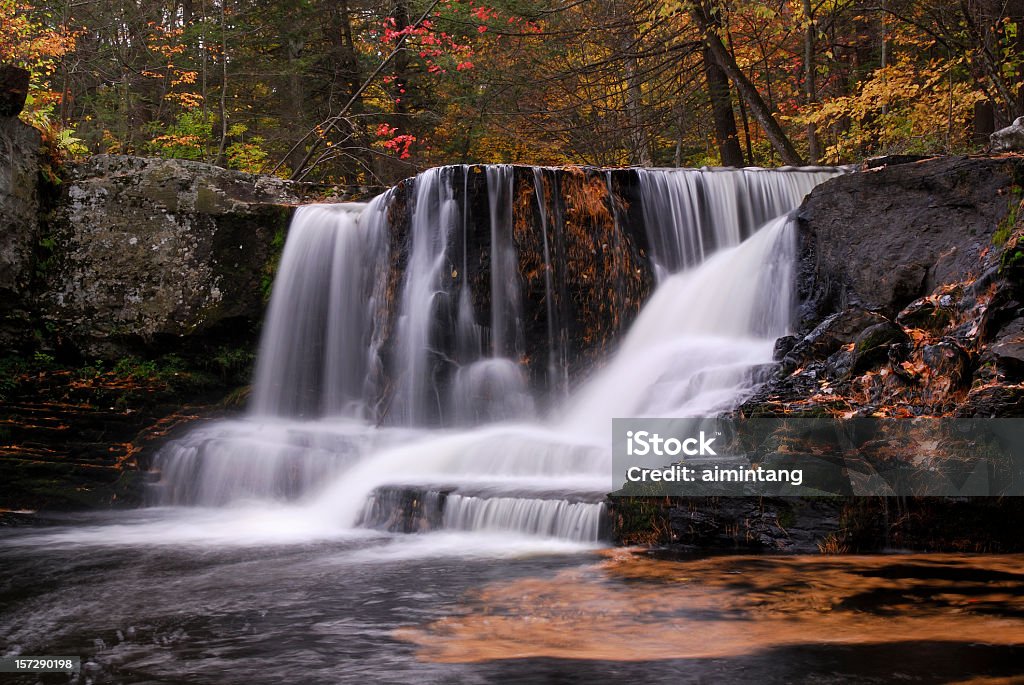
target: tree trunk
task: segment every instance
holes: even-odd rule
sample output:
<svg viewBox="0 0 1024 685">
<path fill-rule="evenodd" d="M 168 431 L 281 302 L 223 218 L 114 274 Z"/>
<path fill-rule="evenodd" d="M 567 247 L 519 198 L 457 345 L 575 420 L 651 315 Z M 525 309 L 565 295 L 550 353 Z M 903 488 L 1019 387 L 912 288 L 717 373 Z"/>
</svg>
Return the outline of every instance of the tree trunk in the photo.
<svg viewBox="0 0 1024 685">
<path fill-rule="evenodd" d="M 703 52 L 704 68 L 708 94 L 712 109 L 716 141 L 718 147 L 722 165 L 730 167 L 742 167 L 745 163 L 739 142 L 728 77 L 715 59 L 709 47 L 705 45 Z"/>
<path fill-rule="evenodd" d="M 290 34 L 285 37 L 285 45 L 287 50 L 288 66 L 288 80 L 289 102 L 287 106 L 290 110 L 290 119 L 293 124 L 304 123 L 305 105 L 305 95 L 302 77 L 301 54 L 305 46 L 303 38 L 299 35 Z M 294 168 L 302 160 L 302 150 L 294 150 L 288 159 L 287 163 Z"/>
<path fill-rule="evenodd" d="M 626 85 L 626 108 L 630 129 L 629 134 L 630 160 L 631 164 L 650 167 L 654 164 L 649 141 L 642 115 L 642 91 L 638 76 L 639 67 L 637 55 L 637 41 L 635 24 L 630 21 L 621 41 L 621 46 L 625 63 Z"/>
<path fill-rule="evenodd" d="M 816 65 L 814 57 L 817 28 L 813 15 L 811 0 L 803 0 L 803 10 L 808 22 L 804 40 L 804 74 L 805 78 L 804 87 L 805 101 L 806 105 L 811 106 L 817 103 L 816 88 Z M 816 128 L 813 123 L 808 123 L 807 128 L 808 152 L 808 160 L 812 165 L 820 161 L 821 153 Z"/>
<path fill-rule="evenodd" d="M 704 35 L 706 43 L 715 60 L 733 83 L 739 94 L 746 102 L 751 113 L 761 126 L 766 136 L 785 164 L 798 166 L 805 163 L 779 124 L 756 88 L 743 73 L 728 51 L 717 32 L 705 8 L 700 5 L 695 5 L 691 12 L 695 22 Z"/>
<path fill-rule="evenodd" d="M 345 95 L 347 99 L 354 98 L 361 81 L 351 25 L 351 13 L 348 0 L 343 0 L 337 3 L 331 3 L 333 24 L 330 38 L 333 40 L 334 60 L 334 69 L 336 76 L 345 84 Z"/>
</svg>

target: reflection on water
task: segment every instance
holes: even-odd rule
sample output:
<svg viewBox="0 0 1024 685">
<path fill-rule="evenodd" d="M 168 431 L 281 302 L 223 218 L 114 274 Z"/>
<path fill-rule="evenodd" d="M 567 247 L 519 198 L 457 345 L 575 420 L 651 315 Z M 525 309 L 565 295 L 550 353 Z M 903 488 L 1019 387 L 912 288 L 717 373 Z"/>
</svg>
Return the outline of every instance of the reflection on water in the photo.
<svg viewBox="0 0 1024 685">
<path fill-rule="evenodd" d="M 562 541 L 457 532 L 407 536 L 376 533 L 285 535 L 280 529 L 225 545 L 229 523 L 211 512 L 152 512 L 76 518 L 51 527 L 0 530 L 0 654 L 80 654 L 91 666 L 76 683 L 445 683 L 740 682 L 747 683 L 1024 682 L 1024 556 L 911 555 L 867 557 L 729 557 L 662 559 L 622 550 L 595 551 Z M 168 530 L 177 531 L 176 544 L 152 545 L 152 538 L 169 539 Z M 243 509 L 233 513 L 239 525 L 256 514 Z M 41 682 L 67 682 L 66 676 L 46 676 Z M 34 683 L 41 679 L 12 677 L 11 682 Z"/>
<path fill-rule="evenodd" d="M 523 657 L 636 661 L 746 657 L 774 649 L 821 645 L 862 645 L 936 643 L 1024 646 L 1024 568 L 1021 557 L 960 557 L 947 555 L 850 557 L 720 557 L 670 562 L 618 552 L 602 563 L 561 571 L 554 576 L 493 583 L 474 593 L 463 612 L 423 627 L 400 630 L 398 636 L 421 646 L 421 659 L 449 662 L 475 662 Z"/>
</svg>

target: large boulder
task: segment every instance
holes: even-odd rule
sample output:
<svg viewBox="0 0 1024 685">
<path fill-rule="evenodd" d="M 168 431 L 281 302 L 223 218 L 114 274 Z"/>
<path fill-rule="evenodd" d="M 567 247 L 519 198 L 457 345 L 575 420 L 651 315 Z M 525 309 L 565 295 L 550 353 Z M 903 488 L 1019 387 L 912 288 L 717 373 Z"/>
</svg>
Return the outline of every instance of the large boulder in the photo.
<svg viewBox="0 0 1024 685">
<path fill-rule="evenodd" d="M 1024 150 L 1024 117 L 1018 117 L 1012 124 L 991 134 L 990 139 L 990 148 L 992 152 L 1007 152 Z"/>
<path fill-rule="evenodd" d="M 249 336 L 262 315 L 269 277 L 294 207 L 315 191 L 312 187 L 269 177 L 243 174 L 196 162 L 119 156 L 98 156 L 71 167 L 45 240 L 53 251 L 45 273 L 44 316 L 62 342 L 86 357 L 113 357 L 133 351 L 148 353 L 202 343 L 205 337 L 225 334 Z"/>
<path fill-rule="evenodd" d="M 41 138 L 39 132 L 14 118 L 0 117 L 0 347 L 10 349 L 23 335 L 27 316 L 28 290 L 33 274 L 34 253 L 39 242 L 40 187 L 39 180 Z"/>
<path fill-rule="evenodd" d="M 892 317 L 912 302 L 942 284 L 961 281 L 977 275 L 983 252 L 993 249 L 994 238 L 1015 197 L 1010 191 L 1024 173 L 1024 160 L 1018 158 L 945 157 L 844 175 L 819 186 L 812 192 L 799 212 L 802 246 L 798 285 L 802 301 L 801 330 L 808 331 L 827 315 L 854 305 Z"/>
</svg>

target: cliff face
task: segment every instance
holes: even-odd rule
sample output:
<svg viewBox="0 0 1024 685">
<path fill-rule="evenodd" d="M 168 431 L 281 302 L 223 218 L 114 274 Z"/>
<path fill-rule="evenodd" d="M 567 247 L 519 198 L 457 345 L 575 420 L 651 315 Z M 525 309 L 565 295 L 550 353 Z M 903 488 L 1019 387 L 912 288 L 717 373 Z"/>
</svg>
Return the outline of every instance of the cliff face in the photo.
<svg viewBox="0 0 1024 685">
<path fill-rule="evenodd" d="M 1024 166 L 1016 159 L 950 157 L 882 167 L 839 177 L 813 190 L 798 213 L 803 247 L 798 289 L 803 305 L 799 327 L 806 333 L 829 314 L 855 305 L 891 318 L 912 301 L 935 290 L 939 286 L 978 276 L 987 266 L 983 258 L 994 251 L 993 237 L 1014 201 L 1013 191 Z"/>
<path fill-rule="evenodd" d="M 195 162 L 105 156 L 66 166 L 58 184 L 43 176 L 39 134 L 14 119 L 0 119 L 0 357 L 0 500 L 8 507 L 65 508 L 135 502 L 141 482 L 137 468 L 139 450 L 178 422 L 196 419 L 194 406 L 218 401 L 246 380 L 268 289 L 294 205 L 317 199 L 323 188 L 232 172 Z M 219 411 L 206 405 L 199 415 Z"/>
<path fill-rule="evenodd" d="M 10 348 L 17 344 L 29 317 L 27 295 L 34 271 L 34 257 L 39 238 L 40 194 L 40 135 L 36 130 L 22 123 L 15 117 L 0 116 L 0 347 Z"/>
</svg>

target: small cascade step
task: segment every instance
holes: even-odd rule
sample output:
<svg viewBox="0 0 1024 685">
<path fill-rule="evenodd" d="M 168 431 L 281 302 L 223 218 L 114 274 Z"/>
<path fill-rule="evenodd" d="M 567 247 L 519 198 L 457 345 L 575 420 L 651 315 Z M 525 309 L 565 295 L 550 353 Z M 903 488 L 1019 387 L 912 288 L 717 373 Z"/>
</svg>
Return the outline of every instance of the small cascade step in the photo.
<svg viewBox="0 0 1024 685">
<path fill-rule="evenodd" d="M 603 495 L 592 493 L 531 493 L 530 497 L 473 494 L 474 488 L 440 488 L 409 486 L 384 486 L 376 489 L 366 503 L 359 526 L 401 533 L 422 533 L 439 530 L 500 531 L 589 542 L 608 539 L 609 523 Z"/>
</svg>

